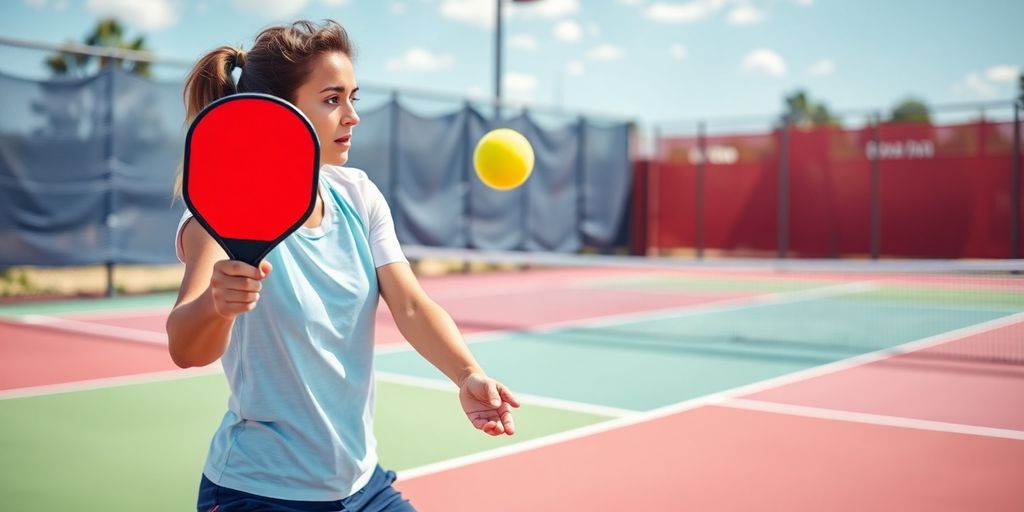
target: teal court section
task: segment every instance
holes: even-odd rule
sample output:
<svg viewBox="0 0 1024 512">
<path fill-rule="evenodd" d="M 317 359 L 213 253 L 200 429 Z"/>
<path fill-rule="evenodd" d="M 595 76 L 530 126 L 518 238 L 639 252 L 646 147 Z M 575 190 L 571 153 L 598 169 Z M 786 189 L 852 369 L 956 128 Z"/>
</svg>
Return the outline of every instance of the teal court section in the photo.
<svg viewBox="0 0 1024 512">
<path fill-rule="evenodd" d="M 135 296 L 121 296 L 112 298 L 94 299 L 80 299 L 0 305 L 0 317 L 16 317 L 24 315 L 58 315 L 88 313 L 110 313 L 155 308 L 166 308 L 167 312 L 172 308 L 177 297 L 177 293 L 160 293 Z"/>
<path fill-rule="evenodd" d="M 470 347 L 488 372 L 518 392 L 632 410 L 648 410 L 881 349 L 928 337 L 1013 314 L 1016 310 L 1005 308 L 962 309 L 919 303 L 897 305 L 884 299 L 829 298 L 773 304 L 751 305 L 735 309 L 691 314 L 666 315 L 660 318 L 592 328 L 569 328 L 541 333 L 508 334 Z M 377 364 L 381 370 L 443 380 L 441 374 L 414 352 L 397 352 L 378 355 Z"/>
<path fill-rule="evenodd" d="M 784 277 L 767 275 L 740 276 L 688 274 L 649 274 L 651 275 L 605 277 L 591 278 L 583 281 L 584 286 L 592 288 L 682 292 L 709 292 L 713 293 L 730 292 L 781 292 L 802 290 L 838 284 L 846 281 L 837 279 L 791 279 Z"/>
</svg>

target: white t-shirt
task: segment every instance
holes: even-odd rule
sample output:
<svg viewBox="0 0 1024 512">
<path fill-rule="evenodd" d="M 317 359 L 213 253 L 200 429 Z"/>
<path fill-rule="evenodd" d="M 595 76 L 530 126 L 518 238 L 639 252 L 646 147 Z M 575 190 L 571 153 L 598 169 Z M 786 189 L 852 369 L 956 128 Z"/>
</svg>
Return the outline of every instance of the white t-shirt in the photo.
<svg viewBox="0 0 1024 512">
<path fill-rule="evenodd" d="M 318 501 L 338 500 L 354 494 L 368 482 L 377 464 L 373 423 L 374 404 L 373 353 L 374 318 L 379 296 L 376 267 L 406 260 L 396 237 L 390 210 L 378 188 L 362 170 L 326 165 L 320 168 L 320 192 L 324 202 L 324 220 L 318 228 L 299 228 L 265 257 L 274 267 L 265 280 L 255 310 L 237 316 L 222 361 L 231 391 L 226 414 L 214 435 L 204 469 L 205 476 L 218 485 L 263 496 L 289 500 Z M 180 233 L 192 213 L 186 212 L 178 226 L 176 242 L 179 259 L 183 259 Z"/>
</svg>

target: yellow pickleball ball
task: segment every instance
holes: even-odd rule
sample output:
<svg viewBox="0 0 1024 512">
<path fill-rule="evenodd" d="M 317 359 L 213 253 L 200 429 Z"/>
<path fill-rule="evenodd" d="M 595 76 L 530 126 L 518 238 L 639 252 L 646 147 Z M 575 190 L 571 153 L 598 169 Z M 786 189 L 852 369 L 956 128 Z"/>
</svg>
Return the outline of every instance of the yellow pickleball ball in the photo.
<svg viewBox="0 0 1024 512">
<path fill-rule="evenodd" d="M 508 190 L 519 186 L 527 180 L 531 173 L 534 165 L 534 153 L 532 147 L 527 139 L 517 131 L 506 128 L 492 130 L 484 135 L 477 144 L 473 156 L 473 161 L 476 172 L 481 181 L 490 187 L 500 190 Z"/>
</svg>

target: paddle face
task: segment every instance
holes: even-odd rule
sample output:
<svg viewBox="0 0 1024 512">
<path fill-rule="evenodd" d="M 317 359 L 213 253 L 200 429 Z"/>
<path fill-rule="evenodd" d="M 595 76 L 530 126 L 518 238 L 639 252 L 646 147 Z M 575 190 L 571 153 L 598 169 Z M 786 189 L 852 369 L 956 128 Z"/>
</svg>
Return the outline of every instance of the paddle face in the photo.
<svg viewBox="0 0 1024 512">
<path fill-rule="evenodd" d="M 301 111 L 282 99 L 265 94 L 243 93 L 229 96 L 211 104 L 194 119 L 186 137 L 183 180 L 183 198 L 194 216 L 220 244 L 231 258 L 257 266 L 264 256 L 305 222 L 315 206 L 319 169 L 319 144 L 313 127 Z"/>
</svg>

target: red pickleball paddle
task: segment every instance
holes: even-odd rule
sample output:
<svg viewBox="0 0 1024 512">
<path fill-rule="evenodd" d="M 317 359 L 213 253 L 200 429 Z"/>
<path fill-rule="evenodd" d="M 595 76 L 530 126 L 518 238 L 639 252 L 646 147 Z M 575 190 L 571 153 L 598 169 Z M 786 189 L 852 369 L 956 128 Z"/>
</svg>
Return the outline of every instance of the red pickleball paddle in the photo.
<svg viewBox="0 0 1024 512">
<path fill-rule="evenodd" d="M 184 200 L 196 219 L 224 249 L 230 258 L 257 266 L 266 254 L 304 223 L 315 207 L 319 170 L 319 144 L 313 127 L 303 113 L 285 100 L 265 94 L 243 93 L 229 96 L 212 103 L 199 113 L 188 130 L 185 146 L 183 185 Z"/>
</svg>

